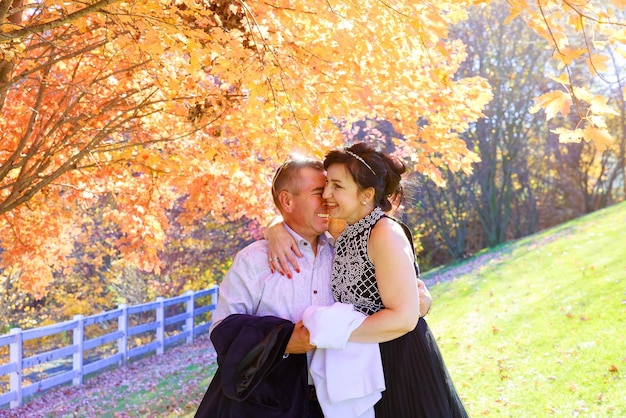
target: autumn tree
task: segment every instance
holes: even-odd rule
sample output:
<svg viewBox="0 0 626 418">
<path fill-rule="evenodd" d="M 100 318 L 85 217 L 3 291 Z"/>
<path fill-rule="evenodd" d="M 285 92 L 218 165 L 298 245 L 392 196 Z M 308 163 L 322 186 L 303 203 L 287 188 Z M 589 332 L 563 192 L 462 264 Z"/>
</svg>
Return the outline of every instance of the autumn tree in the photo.
<svg viewBox="0 0 626 418">
<path fill-rule="evenodd" d="M 80 223 L 72 209 L 72 203 L 97 204 L 104 195 L 110 196 L 104 215 L 124 228 L 113 244 L 129 263 L 158 273 L 163 266 L 157 255 L 163 248 L 168 221 L 163 211 L 184 196 L 186 211 L 179 222 L 191 223 L 207 214 L 237 218 L 243 214 L 260 218 L 273 212 L 266 186 L 274 165 L 293 149 L 316 156 L 340 142 L 340 136 L 329 116 L 356 119 L 374 115 L 393 122 L 412 147 L 421 151 L 415 156 L 424 171 L 437 172 L 426 156 L 437 152 L 441 163 L 462 166 L 471 154 L 457 138 L 489 98 L 483 79 L 450 79 L 463 52 L 460 42 L 445 42 L 447 24 L 461 17 L 465 3 L 438 4 L 416 3 L 391 8 L 379 2 L 307 5 L 227 2 L 123 2 L 110 1 L 83 2 L 4 3 L 0 39 L 6 94 L 2 106 L 1 199 L 2 265 L 20 265 L 22 286 L 37 296 L 46 294 L 54 270 L 71 263 L 72 242 Z M 417 113 L 431 121 L 426 129 L 416 130 L 413 122 Z"/>
<path fill-rule="evenodd" d="M 55 290 L 37 301 L 20 292 L 17 286 L 12 289 L 0 289 L 0 297 L 14 298 L 7 306 L 14 306 L 14 312 L 6 315 L 15 323 L 26 327 L 70 319 L 77 314 L 86 315 L 116 308 L 120 304 L 133 305 L 152 301 L 157 297 L 175 297 L 187 290 L 200 290 L 220 283 L 236 252 L 253 241 L 262 237 L 259 222 L 244 218 L 230 222 L 218 222 L 207 216 L 184 229 L 176 220 L 182 205 L 178 204 L 165 214 L 170 221 L 168 230 L 164 231 L 166 246 L 157 254 L 164 265 L 159 275 L 139 268 L 123 257 L 112 243 L 116 241 L 122 229 L 114 223 L 103 219 L 105 204 L 101 204 L 86 208 L 75 208 L 83 214 L 82 230 L 75 240 L 70 258 L 75 261 L 71 269 L 53 271 L 53 280 L 50 286 Z"/>
<path fill-rule="evenodd" d="M 165 213 L 182 199 L 184 211 L 176 221 L 187 226 L 209 214 L 215 219 L 264 218 L 274 212 L 267 191 L 272 170 L 289 152 L 297 151 L 317 157 L 343 142 L 336 121 L 387 120 L 402 139 L 403 151 L 417 170 L 442 184 L 441 167 L 467 170 L 478 159 L 459 136 L 478 118 L 491 95 L 485 79 L 455 75 L 466 54 L 462 42 L 449 36 L 448 27 L 466 18 L 467 7 L 484 1 L 323 2 L 196 0 L 141 1 L 97 0 L 86 2 L 0 0 L 0 208 L 1 266 L 17 268 L 20 288 L 38 298 L 48 293 L 54 272 L 72 268 L 73 243 L 83 225 L 74 205 L 98 205 L 106 195 L 103 217 L 121 227 L 110 244 L 128 264 L 157 274 L 165 267 L 159 255 L 165 247 L 170 221 Z M 599 1 L 576 7 L 567 2 L 511 2 L 511 19 L 522 18 L 559 48 L 553 59 L 570 66 L 572 53 L 564 34 L 597 26 L 596 36 L 615 46 L 624 41 L 613 19 L 623 0 L 615 0 L 608 6 Z M 606 108 L 590 105 L 581 114 L 581 136 L 602 134 L 601 113 Z M 559 78 L 563 88 L 556 103 L 585 103 L 570 79 Z M 602 52 L 589 47 L 578 53 L 589 57 L 597 70 Z M 551 112 L 562 109 L 547 95 L 538 101 Z"/>
<path fill-rule="evenodd" d="M 624 187 L 626 180 L 625 166 L 626 162 L 625 148 L 626 140 L 626 104 L 623 92 L 626 75 L 623 70 L 624 62 L 613 53 L 611 61 L 607 62 L 607 70 L 602 80 L 595 82 L 596 86 L 607 97 L 616 104 L 617 111 L 607 119 L 607 130 L 613 134 L 602 141 L 583 141 L 569 144 L 570 149 L 574 148 L 578 159 L 575 166 L 577 191 L 582 197 L 584 213 L 588 213 L 608 206 L 626 197 L 626 191 Z"/>
<path fill-rule="evenodd" d="M 624 136 L 623 123 L 625 90 L 623 81 L 626 76 L 624 69 L 624 49 L 609 39 L 590 39 L 588 30 L 578 33 L 581 44 L 587 47 L 561 53 L 568 56 L 567 72 L 569 79 L 586 88 L 573 89 L 575 95 L 565 96 L 557 91 L 544 94 L 540 100 L 550 104 L 545 110 L 551 135 L 558 135 L 558 141 L 553 140 L 545 153 L 551 160 L 549 171 L 553 171 L 556 182 L 556 196 L 562 190 L 561 203 L 542 205 L 554 214 L 569 212 L 569 216 L 555 219 L 550 225 L 605 207 L 624 198 L 623 186 L 624 180 Z M 623 9 L 617 11 L 613 16 L 601 15 L 597 18 L 604 23 L 623 21 L 626 16 Z M 589 59 L 588 53 L 592 48 L 605 53 Z M 594 15 L 584 14 L 579 19 L 580 24 L 591 19 Z M 589 115 L 590 124 L 581 124 L 581 115 Z M 622 28 L 615 39 L 624 35 L 623 23 L 614 25 Z M 539 106 L 535 106 L 533 111 L 538 111 Z"/>
</svg>

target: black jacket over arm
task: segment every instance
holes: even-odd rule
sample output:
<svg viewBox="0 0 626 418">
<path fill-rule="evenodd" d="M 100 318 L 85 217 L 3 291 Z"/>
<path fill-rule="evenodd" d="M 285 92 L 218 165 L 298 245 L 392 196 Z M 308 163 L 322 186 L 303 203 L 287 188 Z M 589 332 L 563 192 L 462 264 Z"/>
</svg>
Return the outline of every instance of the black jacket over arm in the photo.
<svg viewBox="0 0 626 418">
<path fill-rule="evenodd" d="M 240 314 L 234 314 L 227 317 L 212 330 L 211 339 L 217 353 L 218 368 L 196 413 L 195 418 L 233 418 L 256 417 L 260 418 L 281 417 L 303 417 L 307 415 L 308 405 L 307 361 L 305 354 L 291 355 L 283 359 L 283 354 L 294 327 L 291 321 L 271 316 L 259 317 Z"/>
</svg>

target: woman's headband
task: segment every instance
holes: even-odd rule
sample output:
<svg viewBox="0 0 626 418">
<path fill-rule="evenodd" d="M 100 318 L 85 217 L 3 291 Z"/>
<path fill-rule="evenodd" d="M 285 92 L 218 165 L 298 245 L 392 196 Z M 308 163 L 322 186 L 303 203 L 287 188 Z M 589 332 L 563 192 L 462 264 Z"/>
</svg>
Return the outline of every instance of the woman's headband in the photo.
<svg viewBox="0 0 626 418">
<path fill-rule="evenodd" d="M 375 177 L 376 175 L 376 173 L 372 168 L 363 158 L 356 154 L 350 151 L 345 150 L 345 152 L 355 158 L 368 168 L 372 173 Z"/>
</svg>

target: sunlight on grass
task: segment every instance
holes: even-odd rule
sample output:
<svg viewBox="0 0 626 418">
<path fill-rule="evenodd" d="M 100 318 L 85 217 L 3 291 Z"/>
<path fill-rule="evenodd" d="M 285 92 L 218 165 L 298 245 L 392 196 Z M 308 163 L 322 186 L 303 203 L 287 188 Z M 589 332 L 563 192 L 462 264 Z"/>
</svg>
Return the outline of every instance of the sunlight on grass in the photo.
<svg viewBox="0 0 626 418">
<path fill-rule="evenodd" d="M 626 384 L 622 376 L 626 369 L 626 257 L 626 204 L 621 204 L 505 246 L 492 254 L 491 261 L 450 283 L 443 283 L 430 287 L 436 302 L 428 319 L 437 338 L 451 373 L 471 416 L 573 416 L 626 417 Z"/>
</svg>

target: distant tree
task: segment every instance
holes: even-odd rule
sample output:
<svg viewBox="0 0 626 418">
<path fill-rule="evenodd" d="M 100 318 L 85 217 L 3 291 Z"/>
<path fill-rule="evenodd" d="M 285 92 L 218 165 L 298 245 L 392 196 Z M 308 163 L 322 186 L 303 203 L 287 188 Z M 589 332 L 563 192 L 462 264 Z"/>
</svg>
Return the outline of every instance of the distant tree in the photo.
<svg viewBox="0 0 626 418">
<path fill-rule="evenodd" d="M 430 259 L 429 252 L 438 253 L 440 247 L 447 248 L 449 258 L 435 257 L 434 264 L 460 258 L 486 247 L 496 245 L 514 237 L 524 236 L 537 230 L 537 201 L 533 184 L 534 175 L 530 162 L 541 151 L 539 138 L 547 134 L 543 117 L 529 113 L 534 98 L 547 89 L 544 76 L 544 67 L 550 56 L 546 42 L 538 38 L 521 20 L 504 24 L 509 12 L 508 6 L 502 2 L 470 8 L 468 19 L 452 28 L 453 36 L 463 39 L 466 46 L 467 58 L 461 65 L 458 72 L 461 77 L 479 76 L 488 79 L 493 91 L 493 100 L 484 108 L 484 115 L 462 135 L 468 148 L 475 151 L 481 161 L 473 163 L 473 172 L 454 171 L 443 167 L 444 188 L 426 177 L 418 179 L 421 186 L 416 199 L 419 203 L 417 222 L 426 225 L 433 237 L 426 239 L 423 258 Z"/>
</svg>

